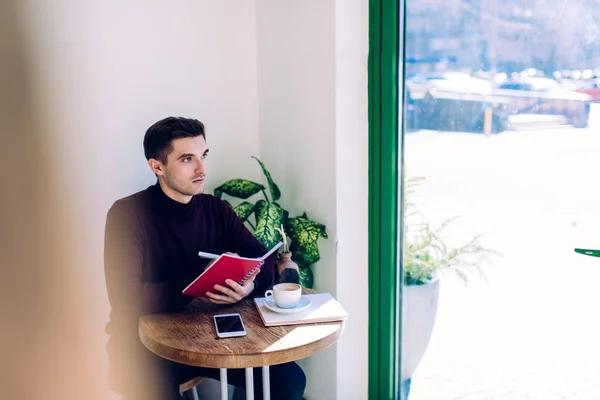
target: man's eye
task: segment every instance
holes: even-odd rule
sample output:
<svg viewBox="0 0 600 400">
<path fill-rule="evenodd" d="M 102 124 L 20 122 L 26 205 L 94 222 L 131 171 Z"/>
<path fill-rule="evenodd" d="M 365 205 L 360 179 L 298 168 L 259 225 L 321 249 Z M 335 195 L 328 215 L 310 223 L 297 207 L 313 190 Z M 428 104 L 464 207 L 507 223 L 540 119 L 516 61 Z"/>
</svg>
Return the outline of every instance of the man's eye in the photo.
<svg viewBox="0 0 600 400">
<path fill-rule="evenodd" d="M 191 157 L 187 157 L 182 160 L 183 162 L 187 163 L 191 162 Z"/>
<path fill-rule="evenodd" d="M 208 157 L 208 153 L 204 154 L 201 156 L 201 159 L 206 159 Z"/>
</svg>

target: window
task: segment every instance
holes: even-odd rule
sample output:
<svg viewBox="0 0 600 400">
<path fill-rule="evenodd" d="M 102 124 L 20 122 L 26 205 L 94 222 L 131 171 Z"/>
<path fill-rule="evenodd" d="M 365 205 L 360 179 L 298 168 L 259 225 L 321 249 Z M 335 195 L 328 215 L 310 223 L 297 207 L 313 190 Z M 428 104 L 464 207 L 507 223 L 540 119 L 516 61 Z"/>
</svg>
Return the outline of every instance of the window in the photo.
<svg viewBox="0 0 600 400">
<path fill-rule="evenodd" d="M 594 187 L 595 174 L 600 170 L 600 135 L 600 106 L 594 102 L 600 95 L 596 89 L 600 55 L 600 8 L 596 1 L 439 0 L 422 9 L 420 0 L 398 1 L 400 11 L 406 3 L 406 35 L 400 27 L 399 84 L 411 97 L 400 109 L 397 166 L 402 180 L 398 187 L 399 221 L 396 273 L 402 277 L 395 323 L 399 325 L 396 398 L 415 400 L 444 399 L 543 399 L 600 398 L 600 386 L 596 374 L 600 351 L 596 343 L 600 328 L 595 321 L 595 307 L 600 301 L 596 283 L 600 278 L 600 259 L 574 253 L 576 247 L 600 248 L 600 193 Z M 454 11 L 456 18 L 442 17 Z M 417 8 L 418 18 L 410 18 Z"/>
</svg>

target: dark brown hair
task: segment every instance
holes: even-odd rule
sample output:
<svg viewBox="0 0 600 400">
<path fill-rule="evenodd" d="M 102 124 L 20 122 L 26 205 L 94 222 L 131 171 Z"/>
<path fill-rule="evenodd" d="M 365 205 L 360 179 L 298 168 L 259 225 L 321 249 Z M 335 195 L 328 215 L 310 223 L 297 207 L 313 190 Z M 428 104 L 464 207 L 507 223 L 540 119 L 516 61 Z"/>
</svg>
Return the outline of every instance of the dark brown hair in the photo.
<svg viewBox="0 0 600 400">
<path fill-rule="evenodd" d="M 168 117 L 155 123 L 146 131 L 143 143 L 145 156 L 147 160 L 153 158 L 165 164 L 167 163 L 167 158 L 172 149 L 172 141 L 176 139 L 201 136 L 206 140 L 204 124 L 198 120 L 180 117 Z"/>
</svg>

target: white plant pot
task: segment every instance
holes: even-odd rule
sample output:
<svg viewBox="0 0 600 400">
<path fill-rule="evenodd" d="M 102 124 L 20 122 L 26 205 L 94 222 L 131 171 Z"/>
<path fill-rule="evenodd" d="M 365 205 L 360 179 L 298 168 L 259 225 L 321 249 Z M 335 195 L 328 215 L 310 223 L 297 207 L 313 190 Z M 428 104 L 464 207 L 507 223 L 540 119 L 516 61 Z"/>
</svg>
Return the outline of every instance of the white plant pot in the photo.
<svg viewBox="0 0 600 400">
<path fill-rule="evenodd" d="M 423 285 L 411 285 L 403 287 L 403 308 L 402 323 L 401 376 L 402 381 L 412 377 L 415 371 L 420 363 L 429 343 L 435 321 L 438 305 L 440 281 L 438 279 Z"/>
</svg>

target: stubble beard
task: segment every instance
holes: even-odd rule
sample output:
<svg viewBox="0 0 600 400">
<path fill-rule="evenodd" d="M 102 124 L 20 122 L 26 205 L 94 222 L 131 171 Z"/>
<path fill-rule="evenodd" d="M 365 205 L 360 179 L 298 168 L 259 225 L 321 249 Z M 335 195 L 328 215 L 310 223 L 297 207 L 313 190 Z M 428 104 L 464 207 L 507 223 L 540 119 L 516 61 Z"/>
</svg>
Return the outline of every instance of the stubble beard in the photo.
<svg viewBox="0 0 600 400">
<path fill-rule="evenodd" d="M 193 196 L 204 193 L 204 184 L 196 188 L 192 187 L 186 188 L 175 179 L 174 179 L 168 174 L 164 175 L 165 180 L 165 184 L 172 190 L 180 194 L 187 196 Z M 190 185 L 194 185 L 191 182 Z"/>
</svg>

